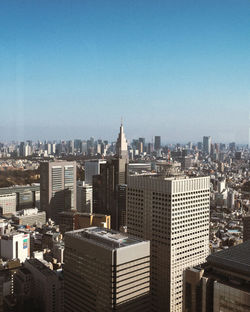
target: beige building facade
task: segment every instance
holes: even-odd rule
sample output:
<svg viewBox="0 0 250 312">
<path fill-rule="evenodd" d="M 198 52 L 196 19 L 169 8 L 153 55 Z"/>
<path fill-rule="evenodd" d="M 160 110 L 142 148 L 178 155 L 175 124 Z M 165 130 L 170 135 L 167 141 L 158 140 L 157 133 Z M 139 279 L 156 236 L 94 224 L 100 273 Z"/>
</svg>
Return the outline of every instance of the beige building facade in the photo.
<svg viewBox="0 0 250 312">
<path fill-rule="evenodd" d="M 191 178 L 180 176 L 170 177 L 159 175 L 135 175 L 128 177 L 127 206 L 128 233 L 135 236 L 151 241 L 151 279 L 152 301 L 152 311 L 160 311 L 181 312 L 183 301 L 183 272 L 187 267 L 196 265 L 204 262 L 209 252 L 209 221 L 210 199 L 210 177 Z"/>
<path fill-rule="evenodd" d="M 65 296 L 65 312 L 83 312 L 128 311 L 126 312 L 137 311 L 150 311 L 150 242 L 141 240 L 115 231 L 96 227 L 89 228 L 65 233 L 65 262 L 64 266 Z"/>
</svg>

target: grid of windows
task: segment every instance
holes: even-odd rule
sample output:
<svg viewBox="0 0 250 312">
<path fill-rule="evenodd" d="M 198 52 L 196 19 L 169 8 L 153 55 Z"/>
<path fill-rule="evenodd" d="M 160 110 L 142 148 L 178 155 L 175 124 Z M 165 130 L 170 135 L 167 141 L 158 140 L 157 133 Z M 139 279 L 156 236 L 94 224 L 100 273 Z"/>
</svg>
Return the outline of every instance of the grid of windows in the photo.
<svg viewBox="0 0 250 312">
<path fill-rule="evenodd" d="M 152 281 L 153 303 L 153 311 L 165 311 L 166 306 L 170 306 L 170 311 L 181 312 L 182 308 L 183 271 L 189 266 L 193 266 L 203 262 L 208 255 L 209 241 L 210 182 L 208 177 L 186 179 L 164 179 L 161 177 L 130 176 L 128 179 L 128 232 L 139 237 L 151 240 L 151 265 Z"/>
</svg>

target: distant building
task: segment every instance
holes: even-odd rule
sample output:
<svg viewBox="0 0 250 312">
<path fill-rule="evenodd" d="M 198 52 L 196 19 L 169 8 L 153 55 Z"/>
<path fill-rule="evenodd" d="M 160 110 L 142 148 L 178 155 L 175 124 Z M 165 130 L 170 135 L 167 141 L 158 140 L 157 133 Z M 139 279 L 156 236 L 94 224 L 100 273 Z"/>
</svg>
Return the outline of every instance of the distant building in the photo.
<svg viewBox="0 0 250 312">
<path fill-rule="evenodd" d="M 79 213 L 77 213 L 75 217 L 75 230 L 93 226 L 101 227 L 109 229 L 111 228 L 111 220 L 110 216 L 106 215 L 99 214 Z"/>
<path fill-rule="evenodd" d="M 40 208 L 40 184 L 35 183 L 37 184 L 32 185 L 18 186 L 14 186 L 10 187 L 0 188 L 0 196 L 3 195 L 11 195 L 15 193 L 16 195 L 16 210 L 19 210 L 27 208 L 34 207 Z"/>
<path fill-rule="evenodd" d="M 209 154 L 210 156 L 211 152 L 211 142 L 212 144 L 211 136 L 204 136 L 203 139 L 203 149 L 204 153 Z"/>
<path fill-rule="evenodd" d="M 108 160 L 106 164 L 102 164 L 100 168 L 100 174 L 93 177 L 93 212 L 101 214 L 111 215 L 111 228 L 117 230 L 121 227 L 123 218 L 122 214 L 123 208 L 121 210 L 118 205 L 118 197 L 120 201 L 122 197 L 126 202 L 126 197 L 119 196 L 121 189 L 118 185 L 126 184 L 127 178 L 128 152 L 127 147 L 127 143 L 123 128 L 123 125 L 121 125 L 120 130 L 116 144 L 116 156 Z M 122 207 L 126 207 L 126 203 L 122 203 Z"/>
<path fill-rule="evenodd" d="M 59 213 L 58 216 L 58 221 L 60 229 L 60 230 L 63 234 L 68 231 L 71 231 L 75 229 L 75 217 L 77 213 L 77 211 L 75 210 L 73 211 L 64 211 Z"/>
<path fill-rule="evenodd" d="M 115 231 L 107 230 L 101 228 L 93 227 L 91 228 L 65 233 L 65 261 L 64 268 L 65 290 L 65 312 L 85 312 L 122 311 L 126 312 L 139 311 L 150 311 L 150 245 L 148 241 L 143 241 Z"/>
<path fill-rule="evenodd" d="M 41 162 L 40 167 L 40 184 L 41 206 L 41 210 L 45 210 L 47 214 L 47 218 L 51 218 L 56 222 L 58 217 L 59 212 L 73 210 L 71 209 L 76 209 L 76 162 L 56 161 L 54 162 Z"/>
<path fill-rule="evenodd" d="M 155 150 L 159 150 L 161 147 L 161 136 L 155 136 L 154 147 Z"/>
<path fill-rule="evenodd" d="M 84 184 L 86 183 L 82 181 L 78 181 L 77 184 L 77 211 L 82 212 L 92 213 L 93 211 L 93 186 L 89 184 Z"/>
<path fill-rule="evenodd" d="M 21 263 L 22 262 L 23 262 L 30 257 L 30 235 L 25 233 L 15 232 L 11 232 L 10 234 L 6 234 L 1 237 L 1 257 L 8 260 L 17 259 L 19 259 Z"/>
<path fill-rule="evenodd" d="M 234 190 L 230 190 L 228 193 L 228 197 L 227 200 L 228 204 L 228 208 L 232 210 L 235 208 L 235 192 Z"/>
<path fill-rule="evenodd" d="M 227 312 L 232 311 L 243 312 L 250 311 L 250 290 L 249 286 L 250 274 L 250 241 L 246 242 L 215 253 L 209 256 L 205 264 L 186 269 L 184 276 L 184 312 L 219 312 L 223 311 Z"/>
<path fill-rule="evenodd" d="M 59 215 L 59 219 L 60 231 L 63 233 L 74 230 L 94 226 L 102 227 L 110 229 L 111 225 L 111 219 L 109 215 L 98 214 L 86 213 L 80 213 L 76 211 L 70 211 L 68 212 L 61 212 Z"/>
<path fill-rule="evenodd" d="M 0 195 L 0 214 L 4 216 L 5 215 L 12 214 L 16 212 L 16 197 L 17 197 L 15 193 L 10 193 L 12 194 L 4 194 Z"/>
<path fill-rule="evenodd" d="M 101 174 L 100 173 L 100 168 L 101 164 L 105 164 L 106 162 L 106 160 L 96 159 L 97 160 L 93 160 L 85 161 L 84 165 L 85 171 L 85 183 L 88 184 L 92 185 L 93 181 L 93 176 Z"/>
<path fill-rule="evenodd" d="M 46 212 L 44 211 L 38 211 L 38 209 L 36 208 L 29 208 L 31 209 L 26 209 L 16 212 L 14 216 L 12 218 L 15 223 L 21 225 L 26 225 L 30 226 L 35 225 L 44 225 L 46 222 Z"/>
<path fill-rule="evenodd" d="M 241 160 L 242 158 L 242 152 L 240 151 L 236 152 L 235 153 L 235 159 L 237 160 Z"/>
</svg>

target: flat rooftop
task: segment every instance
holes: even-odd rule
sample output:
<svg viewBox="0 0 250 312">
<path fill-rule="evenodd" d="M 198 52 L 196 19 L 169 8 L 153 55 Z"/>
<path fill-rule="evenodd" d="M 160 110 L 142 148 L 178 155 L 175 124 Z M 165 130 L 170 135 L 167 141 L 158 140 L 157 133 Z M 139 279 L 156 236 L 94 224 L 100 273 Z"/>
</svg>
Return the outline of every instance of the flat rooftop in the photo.
<svg viewBox="0 0 250 312">
<path fill-rule="evenodd" d="M 125 247 L 133 245 L 140 243 L 144 241 L 129 235 L 124 234 L 117 231 L 111 230 L 105 228 L 95 227 L 90 227 L 82 229 L 74 231 L 68 232 L 67 231 L 66 235 L 70 235 L 80 239 L 82 239 L 86 240 L 87 239 L 92 241 L 97 244 L 101 244 L 102 245 L 113 249 Z"/>
<path fill-rule="evenodd" d="M 225 268 L 226 269 L 243 273 L 248 274 L 250 274 L 250 240 L 247 241 L 243 243 L 215 253 L 207 257 L 207 262 L 213 265 Z"/>
<path fill-rule="evenodd" d="M 35 259 L 31 259 L 25 260 L 29 263 L 41 273 L 46 276 L 54 276 L 55 273 L 49 268 L 45 265 L 46 261 L 42 260 L 44 261 L 38 261 L 40 260 L 33 258 Z"/>
<path fill-rule="evenodd" d="M 20 192 L 20 193 L 30 191 L 40 191 L 40 184 L 36 184 L 38 185 L 32 185 L 16 186 L 0 188 L 0 195 L 1 195 Z"/>
</svg>

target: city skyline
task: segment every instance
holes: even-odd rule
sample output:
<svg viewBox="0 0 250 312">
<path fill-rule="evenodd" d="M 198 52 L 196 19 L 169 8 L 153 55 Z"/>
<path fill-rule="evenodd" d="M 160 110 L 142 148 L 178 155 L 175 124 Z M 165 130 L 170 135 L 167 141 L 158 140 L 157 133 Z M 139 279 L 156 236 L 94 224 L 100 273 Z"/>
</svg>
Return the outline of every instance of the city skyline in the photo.
<svg viewBox="0 0 250 312">
<path fill-rule="evenodd" d="M 241 143 L 249 143 L 249 87 L 250 43 L 248 39 L 250 4 L 247 0 L 235 1 L 165 1 L 154 2 L 150 1 L 100 1 L 28 1 L 13 1 L 0 4 L 0 31 L 3 44 L 0 49 L 0 101 L 3 114 L 0 127 L 1 140 L 24 139 L 63 138 L 101 136 L 115 139 L 114 127 L 122 115 L 124 118 L 129 139 L 138 136 L 149 139 L 155 135 L 161 135 L 164 142 L 169 140 L 183 143 L 190 140 L 198 141 L 202 135 L 211 135 L 217 143 L 235 141 Z"/>
</svg>

